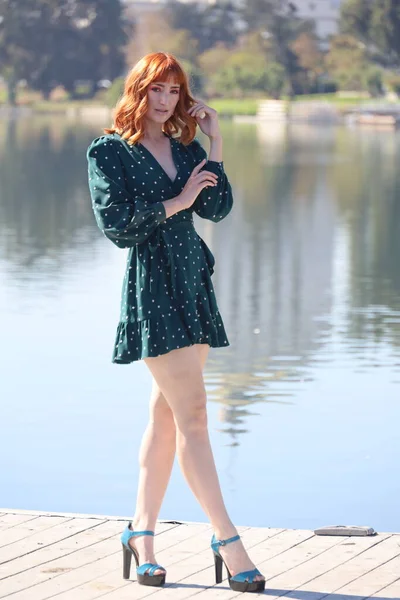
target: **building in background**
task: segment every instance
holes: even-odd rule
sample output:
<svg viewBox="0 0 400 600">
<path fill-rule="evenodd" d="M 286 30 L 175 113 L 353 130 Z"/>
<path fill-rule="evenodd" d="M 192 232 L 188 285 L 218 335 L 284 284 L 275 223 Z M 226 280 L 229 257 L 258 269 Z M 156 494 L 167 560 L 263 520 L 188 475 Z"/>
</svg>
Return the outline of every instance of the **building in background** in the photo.
<svg viewBox="0 0 400 600">
<path fill-rule="evenodd" d="M 340 10 L 341 0 L 292 0 L 293 4 L 297 7 L 298 15 L 303 18 L 310 19 L 315 21 L 316 33 L 321 41 L 327 41 L 329 37 L 338 33 L 340 14 Z"/>
</svg>

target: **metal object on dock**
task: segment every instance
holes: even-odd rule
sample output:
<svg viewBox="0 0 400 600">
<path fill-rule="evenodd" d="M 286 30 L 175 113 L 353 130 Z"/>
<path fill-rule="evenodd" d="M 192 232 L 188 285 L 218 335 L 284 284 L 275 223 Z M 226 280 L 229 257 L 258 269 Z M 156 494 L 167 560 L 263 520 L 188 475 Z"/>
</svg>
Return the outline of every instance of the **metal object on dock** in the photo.
<svg viewBox="0 0 400 600">
<path fill-rule="evenodd" d="M 357 526 L 335 525 L 329 525 L 331 526 L 326 526 L 315 529 L 314 532 L 316 535 L 345 536 L 370 536 L 378 534 L 372 527 L 364 526 Z"/>
</svg>

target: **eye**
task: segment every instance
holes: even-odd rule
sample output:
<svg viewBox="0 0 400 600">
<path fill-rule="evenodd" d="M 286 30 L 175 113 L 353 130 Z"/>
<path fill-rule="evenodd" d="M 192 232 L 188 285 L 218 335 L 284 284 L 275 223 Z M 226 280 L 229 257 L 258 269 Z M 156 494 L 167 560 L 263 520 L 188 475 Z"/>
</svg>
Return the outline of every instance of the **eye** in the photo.
<svg viewBox="0 0 400 600">
<path fill-rule="evenodd" d="M 151 91 L 155 91 L 156 92 L 160 91 L 160 88 L 155 86 L 153 87 L 151 87 Z"/>
<path fill-rule="evenodd" d="M 175 89 L 176 90 L 172 90 L 172 93 L 177 94 L 179 94 L 179 90 Z"/>
</svg>

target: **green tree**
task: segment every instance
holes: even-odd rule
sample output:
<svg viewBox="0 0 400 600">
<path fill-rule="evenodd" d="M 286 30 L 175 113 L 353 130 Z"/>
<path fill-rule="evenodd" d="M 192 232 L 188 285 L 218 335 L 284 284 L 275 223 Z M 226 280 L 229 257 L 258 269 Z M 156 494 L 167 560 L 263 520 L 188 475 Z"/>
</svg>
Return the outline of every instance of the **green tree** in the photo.
<svg viewBox="0 0 400 600">
<path fill-rule="evenodd" d="M 180 59 L 186 60 L 194 63 L 198 54 L 197 41 L 192 37 L 187 29 L 175 29 L 171 27 L 166 18 L 163 10 L 159 10 L 154 12 L 141 15 L 137 25 L 136 35 L 129 43 L 126 48 L 126 58 L 129 65 L 133 65 L 143 56 L 149 53 L 160 51 L 172 53 Z"/>
<path fill-rule="evenodd" d="M 224 68 L 232 55 L 232 52 L 222 44 L 219 44 L 208 50 L 207 50 L 198 57 L 198 61 L 199 67 L 203 76 L 203 90 L 207 97 L 215 97 L 221 94 L 222 90 L 219 88 L 218 81 L 218 75 L 216 78 L 216 73 Z M 216 65 L 218 65 L 218 70 L 216 69 Z"/>
<path fill-rule="evenodd" d="M 78 31 L 79 43 L 79 54 L 76 58 L 76 66 L 80 66 L 81 78 L 91 81 L 93 94 L 96 90 L 98 81 L 102 79 L 112 80 L 120 74 L 124 67 L 124 60 L 123 49 L 131 32 L 123 16 L 121 0 L 81 0 L 73 4 L 75 9 L 70 16 L 74 29 Z"/>
<path fill-rule="evenodd" d="M 354 91 L 368 91 L 377 96 L 382 90 L 382 75 L 381 70 L 371 65 L 365 45 L 357 39 L 348 35 L 340 35 L 334 37 L 331 41 L 330 49 L 326 57 L 326 62 L 327 70 L 337 83 L 341 90 Z"/>
<path fill-rule="evenodd" d="M 396 0 L 346 0 L 341 9 L 341 31 L 345 34 L 353 35 L 368 45 L 371 58 L 387 66 L 398 67 L 400 62 L 400 3 Z"/>
<path fill-rule="evenodd" d="M 62 85 L 74 96 L 76 80 L 84 79 L 91 83 L 91 93 L 95 92 L 98 81 L 105 78 L 112 80 L 121 73 L 124 62 L 121 48 L 126 39 L 126 34 L 120 0 L 81 0 L 74 2 L 67 0 L 0 0 L 0 71 L 6 79 L 8 85 L 10 102 L 15 102 L 17 82 L 24 78 L 31 87 L 41 91 L 46 98 L 52 89 L 58 85 Z"/>
<path fill-rule="evenodd" d="M 311 32 L 314 28 L 312 23 L 299 18 L 295 5 L 288 0 L 245 0 L 241 14 L 248 31 L 259 31 L 265 42 L 264 46 L 266 55 L 276 63 L 282 66 L 285 74 L 287 90 L 290 96 L 300 92 L 297 80 L 301 68 L 296 53 L 292 50 L 292 45 L 302 32 L 307 31 Z"/>
<path fill-rule="evenodd" d="M 372 3 L 368 0 L 347 0 L 341 5 L 340 28 L 341 33 L 354 36 L 365 41 L 367 41 L 369 37 L 370 24 L 372 12 Z"/>
<path fill-rule="evenodd" d="M 169 0 L 164 12 L 165 17 L 172 28 L 178 30 L 187 29 L 193 39 L 197 41 L 198 51 L 201 53 L 213 47 L 219 42 L 231 48 L 237 41 L 240 29 L 238 17 L 238 10 L 234 2 L 228 1 L 221 1 L 211 5 L 196 1 L 195 2 L 185 3 L 178 0 Z"/>
<path fill-rule="evenodd" d="M 314 91 L 317 87 L 319 78 L 324 74 L 324 56 L 320 49 L 315 35 L 308 32 L 302 32 L 299 37 L 294 40 L 291 45 L 292 51 L 296 54 L 299 66 L 301 67 L 301 71 L 298 76 L 297 81 L 302 87 L 304 92 L 307 93 Z"/>
<path fill-rule="evenodd" d="M 285 74 L 282 66 L 273 62 L 267 62 L 265 58 L 262 54 L 255 55 L 247 51 L 243 50 L 234 52 L 225 63 L 223 67 L 218 69 L 211 78 L 214 86 L 222 95 L 227 94 L 237 97 L 269 95 L 275 98 L 279 97 L 285 84 Z"/>
<path fill-rule="evenodd" d="M 245 51 L 240 52 L 236 51 L 230 57 L 222 69 L 217 70 L 213 78 L 216 87 L 220 89 L 223 93 L 241 97 L 259 92 L 265 88 L 265 76 L 266 64 L 263 55 L 255 56 Z"/>
<path fill-rule="evenodd" d="M 40 54 L 44 44 L 43 31 L 49 24 L 49 3 L 42 0 L 1 0 L 0 5 L 0 71 L 6 81 L 8 92 L 8 99 L 11 104 L 15 104 L 17 84 L 22 79 L 29 79 L 32 73 L 37 72 L 43 59 Z"/>
<path fill-rule="evenodd" d="M 388 56 L 391 64 L 399 65 L 400 59 L 400 5 L 398 0 L 375 0 L 372 4 L 372 9 L 369 33 L 369 37 L 372 43 L 379 49 L 383 56 Z"/>
</svg>

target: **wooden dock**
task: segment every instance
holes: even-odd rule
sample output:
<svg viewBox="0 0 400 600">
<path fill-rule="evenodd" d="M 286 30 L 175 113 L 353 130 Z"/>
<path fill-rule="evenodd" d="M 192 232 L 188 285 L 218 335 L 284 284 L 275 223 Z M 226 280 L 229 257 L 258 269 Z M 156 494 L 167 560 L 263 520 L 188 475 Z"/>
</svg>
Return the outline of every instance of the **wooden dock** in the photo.
<svg viewBox="0 0 400 600">
<path fill-rule="evenodd" d="M 91 600 L 101 598 L 105 600 L 137 600 L 151 596 L 179 600 L 188 598 L 228 600 L 241 595 L 230 590 L 226 580 L 218 586 L 214 585 L 212 556 L 209 547 L 211 532 L 209 525 L 192 523 L 160 522 L 157 527 L 156 545 L 158 561 L 168 569 L 167 584 L 163 589 L 141 587 L 134 581 L 123 581 L 121 573 L 121 549 L 119 537 L 127 519 L 123 518 L 13 510 L 2 509 L 0 513 L 0 597 L 15 600 Z M 240 527 L 240 532 L 253 560 L 265 575 L 267 581 L 264 595 L 268 600 L 290 598 L 296 600 L 360 600 L 368 598 L 400 599 L 400 534 L 382 533 L 372 537 L 316 536 L 312 531 L 284 529 Z"/>
</svg>

